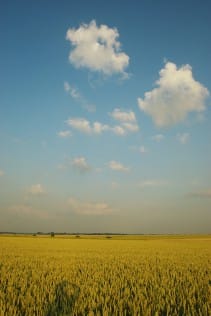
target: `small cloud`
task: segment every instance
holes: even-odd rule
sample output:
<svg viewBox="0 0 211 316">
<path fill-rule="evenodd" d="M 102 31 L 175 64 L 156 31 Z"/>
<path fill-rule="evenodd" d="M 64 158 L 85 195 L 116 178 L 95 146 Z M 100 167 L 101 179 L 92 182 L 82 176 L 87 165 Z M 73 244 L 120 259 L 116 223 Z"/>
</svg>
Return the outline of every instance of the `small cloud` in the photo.
<svg viewBox="0 0 211 316">
<path fill-rule="evenodd" d="M 34 209 L 31 205 L 25 204 L 20 204 L 16 205 L 13 205 L 8 208 L 8 211 L 19 216 L 23 216 L 24 218 L 27 216 L 31 217 L 29 218 L 31 219 L 32 217 L 42 219 L 49 219 L 50 216 L 49 215 L 47 212 Z"/>
<path fill-rule="evenodd" d="M 62 138 L 67 138 L 73 135 L 72 134 L 69 130 L 68 130 L 63 131 L 58 132 L 58 134 L 57 135 Z"/>
<path fill-rule="evenodd" d="M 119 184 L 118 183 L 113 181 L 111 184 L 111 188 L 114 189 L 118 189 L 119 188 Z"/>
<path fill-rule="evenodd" d="M 136 117 L 134 112 L 130 110 L 128 111 L 123 111 L 117 108 L 110 113 L 110 115 L 114 120 L 119 121 L 121 125 L 120 125 L 113 127 L 114 134 L 115 133 L 119 135 L 124 135 L 128 133 L 126 132 L 137 132 L 139 129 L 139 127 L 137 123 Z"/>
<path fill-rule="evenodd" d="M 208 189 L 200 191 L 193 192 L 188 194 L 189 197 L 202 198 L 211 198 L 211 188 Z"/>
<path fill-rule="evenodd" d="M 125 131 L 126 132 L 135 132 L 139 131 L 139 127 L 137 123 L 136 122 L 132 123 L 128 122 L 124 122 L 123 124 L 122 122 L 122 127 Z"/>
<path fill-rule="evenodd" d="M 148 152 L 148 150 L 145 146 L 141 146 L 139 150 L 140 152 L 140 153 L 144 154 Z"/>
<path fill-rule="evenodd" d="M 119 73 L 126 77 L 125 70 L 129 63 L 129 57 L 125 53 L 121 51 L 121 43 L 116 39 L 120 36 L 116 28 L 110 28 L 106 25 L 97 26 L 94 20 L 87 24 L 82 24 L 78 29 L 72 28 L 68 29 L 66 36 L 66 39 L 70 41 L 73 48 L 72 49 L 69 55 L 69 61 L 77 68 L 86 68 L 92 71 L 98 72 L 102 73 L 106 75 L 118 74 Z"/>
<path fill-rule="evenodd" d="M 79 93 L 78 89 L 72 86 L 67 82 L 64 82 L 64 90 L 68 93 L 70 94 L 73 99 L 80 99 L 81 97 L 80 93 Z"/>
<path fill-rule="evenodd" d="M 103 202 L 98 203 L 94 202 L 83 202 L 75 198 L 71 197 L 68 201 L 67 203 L 71 210 L 72 211 L 78 214 L 85 215 L 104 215 L 109 214 L 113 212 L 113 210 L 107 203 Z"/>
<path fill-rule="evenodd" d="M 1 177 L 5 175 L 4 171 L 0 169 L 0 177 Z"/>
<path fill-rule="evenodd" d="M 127 172 L 131 169 L 130 168 L 125 166 L 119 162 L 112 160 L 114 161 L 110 161 L 108 164 L 108 167 L 112 170 L 122 172 Z"/>
<path fill-rule="evenodd" d="M 110 129 L 114 132 L 113 133 L 119 136 L 123 136 L 126 135 L 126 131 L 122 126 L 118 126 L 118 125 L 113 127 Z"/>
<path fill-rule="evenodd" d="M 139 186 L 142 188 L 152 187 L 156 187 L 163 186 L 167 184 L 167 181 L 154 179 L 148 179 L 150 180 L 146 180 L 139 183 Z"/>
<path fill-rule="evenodd" d="M 66 121 L 68 125 L 74 129 L 86 134 L 91 135 L 99 135 L 103 133 L 104 132 L 110 131 L 119 136 L 124 136 L 130 132 L 133 132 L 138 131 L 138 127 L 136 123 L 132 124 L 133 123 L 126 123 L 126 122 L 121 125 L 110 126 L 97 121 L 93 123 L 83 118 L 71 118 Z"/>
<path fill-rule="evenodd" d="M 152 140 L 157 141 L 155 142 L 160 142 L 164 139 L 164 135 L 162 134 L 157 134 L 153 136 L 152 135 Z"/>
<path fill-rule="evenodd" d="M 86 157 L 76 157 L 78 158 L 74 158 L 71 163 L 72 166 L 77 170 L 82 173 L 86 172 L 90 170 L 91 170 L 91 168 L 87 162 L 85 158 Z"/>
<path fill-rule="evenodd" d="M 113 110 L 114 111 L 110 113 L 110 116 L 114 119 L 121 122 L 136 122 L 136 117 L 134 112 L 132 111 L 122 111 L 118 108 L 117 108 Z"/>
<path fill-rule="evenodd" d="M 185 120 L 190 112 L 200 113 L 205 110 L 205 100 L 209 95 L 209 90 L 199 82 L 195 80 L 192 73 L 192 69 L 190 65 L 185 65 L 179 68 L 172 62 L 167 62 L 164 67 L 160 72 L 160 78 L 156 82 L 157 87 L 150 91 L 146 92 L 143 99 L 138 98 L 138 103 L 140 110 L 151 116 L 155 124 L 160 127 L 164 127 L 174 125 Z"/>
<path fill-rule="evenodd" d="M 31 186 L 27 191 L 28 195 L 35 196 L 41 196 L 46 195 L 46 191 L 45 190 L 41 184 L 35 184 Z"/>
<path fill-rule="evenodd" d="M 190 134 L 188 133 L 185 133 L 181 134 L 177 134 L 177 138 L 178 140 L 181 144 L 185 144 L 189 141 L 190 137 Z"/>
<path fill-rule="evenodd" d="M 89 112 L 95 112 L 96 110 L 96 106 L 92 104 L 89 103 L 80 92 L 79 89 L 71 85 L 66 81 L 65 83 L 64 81 L 64 90 L 78 103 L 85 109 Z"/>
<path fill-rule="evenodd" d="M 91 125 L 90 127 L 90 122 L 88 120 L 81 118 L 74 118 L 72 119 L 68 119 L 67 122 L 68 125 L 73 128 L 87 134 L 91 134 L 92 130 Z"/>
</svg>

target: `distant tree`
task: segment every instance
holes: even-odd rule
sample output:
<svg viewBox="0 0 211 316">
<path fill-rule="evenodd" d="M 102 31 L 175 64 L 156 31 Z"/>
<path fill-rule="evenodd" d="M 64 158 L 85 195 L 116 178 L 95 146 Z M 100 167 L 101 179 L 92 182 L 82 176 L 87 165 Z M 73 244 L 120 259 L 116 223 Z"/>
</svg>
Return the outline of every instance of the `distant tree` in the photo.
<svg viewBox="0 0 211 316">
<path fill-rule="evenodd" d="M 55 237 L 55 233 L 53 232 L 50 233 L 51 237 Z"/>
</svg>

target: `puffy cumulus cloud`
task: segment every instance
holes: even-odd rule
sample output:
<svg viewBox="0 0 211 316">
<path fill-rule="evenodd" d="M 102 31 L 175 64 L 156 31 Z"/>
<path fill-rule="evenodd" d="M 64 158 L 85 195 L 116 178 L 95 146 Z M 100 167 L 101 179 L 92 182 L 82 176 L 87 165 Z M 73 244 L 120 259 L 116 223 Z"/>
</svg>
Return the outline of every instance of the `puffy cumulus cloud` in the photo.
<svg viewBox="0 0 211 316">
<path fill-rule="evenodd" d="M 83 118 L 73 118 L 67 120 L 67 124 L 74 129 L 75 129 L 86 134 L 100 134 L 105 131 L 110 129 L 108 125 L 105 125 L 99 122 L 95 122 L 92 124 L 87 120 Z"/>
<path fill-rule="evenodd" d="M 188 194 L 190 197 L 203 198 L 211 198 L 211 188 L 210 188 L 208 189 L 207 189 L 200 191 L 193 192 Z"/>
<path fill-rule="evenodd" d="M 37 196 L 39 196 L 46 195 L 46 191 L 41 184 L 35 184 L 31 186 L 27 191 L 28 195 Z"/>
<path fill-rule="evenodd" d="M 178 141 L 182 144 L 186 144 L 189 140 L 190 138 L 190 134 L 188 133 L 184 133 L 182 134 L 177 134 L 177 136 L 176 136 Z"/>
<path fill-rule="evenodd" d="M 119 136 L 123 136 L 126 135 L 126 130 L 121 126 L 117 125 L 112 128 L 113 133 Z"/>
<path fill-rule="evenodd" d="M 118 108 L 116 108 L 110 114 L 111 117 L 115 120 L 121 123 L 120 124 L 120 125 L 115 126 L 113 129 L 114 133 L 118 134 L 119 135 L 125 135 L 129 132 L 136 132 L 139 130 L 139 126 L 138 126 L 135 114 L 133 111 L 123 111 Z"/>
<path fill-rule="evenodd" d="M 119 136 L 124 136 L 128 134 L 129 133 L 133 133 L 138 131 L 139 127 L 137 123 L 135 122 L 122 122 L 121 124 L 112 126 L 107 124 L 104 124 L 100 122 L 95 121 L 97 122 L 92 123 L 86 119 L 82 118 L 69 118 L 66 122 L 68 125 L 74 129 L 86 134 L 92 135 L 94 134 L 98 135 L 103 133 L 104 132 L 109 131 Z"/>
<path fill-rule="evenodd" d="M 72 160 L 71 165 L 77 170 L 82 173 L 86 172 L 90 170 L 91 170 L 91 168 L 89 164 L 87 162 L 85 157 L 77 157 Z"/>
<path fill-rule="evenodd" d="M 58 136 L 62 138 L 67 138 L 73 135 L 72 134 L 69 130 L 68 130 L 64 130 L 66 131 L 62 131 L 58 132 Z"/>
<path fill-rule="evenodd" d="M 107 203 L 103 202 L 98 203 L 94 202 L 83 202 L 75 198 L 71 197 L 72 198 L 69 198 L 67 203 L 71 210 L 72 211 L 78 214 L 85 215 L 104 215 L 109 214 L 113 212 L 113 210 Z"/>
<path fill-rule="evenodd" d="M 119 73 L 126 75 L 125 70 L 129 63 L 129 56 L 121 51 L 121 43 L 117 40 L 119 36 L 118 30 L 115 28 L 110 28 L 106 25 L 97 26 L 94 20 L 87 24 L 82 24 L 78 29 L 72 28 L 68 29 L 66 36 L 66 39 L 70 41 L 73 48 L 69 55 L 69 61 L 77 68 L 85 67 L 92 71 L 101 72 L 108 75 Z"/>
<path fill-rule="evenodd" d="M 205 98 L 209 95 L 209 91 L 202 84 L 195 80 L 192 73 L 192 69 L 190 65 L 185 65 L 178 69 L 174 63 L 168 62 L 160 72 L 160 77 L 158 81 L 156 81 L 157 87 L 150 91 L 146 92 L 143 99 L 138 98 L 138 102 L 139 108 L 147 114 L 151 116 L 155 124 L 160 127 L 170 126 L 185 120 L 185 119 L 190 112 L 201 112 L 205 110 Z"/>
<path fill-rule="evenodd" d="M 114 111 L 110 113 L 110 116 L 116 120 L 123 122 L 136 122 L 136 117 L 134 112 L 132 111 L 121 111 L 121 110 L 117 108 L 115 109 L 114 110 Z"/>
<path fill-rule="evenodd" d="M 131 169 L 130 168 L 123 165 L 122 163 L 112 160 L 112 162 L 111 160 L 108 164 L 108 167 L 112 170 L 122 172 L 127 172 Z"/>
</svg>

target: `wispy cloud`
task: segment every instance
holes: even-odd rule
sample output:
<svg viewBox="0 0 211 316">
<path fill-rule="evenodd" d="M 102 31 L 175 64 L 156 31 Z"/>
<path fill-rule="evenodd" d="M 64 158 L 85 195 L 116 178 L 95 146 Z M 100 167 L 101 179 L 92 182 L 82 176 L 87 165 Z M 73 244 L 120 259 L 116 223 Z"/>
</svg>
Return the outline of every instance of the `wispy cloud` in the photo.
<svg viewBox="0 0 211 316">
<path fill-rule="evenodd" d="M 64 82 L 64 90 L 71 95 L 72 98 L 76 99 L 80 99 L 81 97 L 81 95 L 77 88 L 76 88 L 72 86 L 67 82 Z"/>
<path fill-rule="evenodd" d="M 168 184 L 168 182 L 164 180 L 154 179 L 148 179 L 150 180 L 146 180 L 139 182 L 138 186 L 142 188 L 153 187 L 158 187 L 163 186 Z"/>
<path fill-rule="evenodd" d="M 57 135 L 62 138 L 67 138 L 72 136 L 72 134 L 69 130 L 66 130 L 58 132 L 58 134 Z"/>
<path fill-rule="evenodd" d="M 112 162 L 111 160 L 108 164 L 108 167 L 112 170 L 120 172 L 127 172 L 131 169 L 130 168 L 123 165 L 122 163 L 112 160 Z"/>
<path fill-rule="evenodd" d="M 44 188 L 41 184 L 33 184 L 35 185 L 30 185 L 32 186 L 28 188 L 27 191 L 27 195 L 30 196 L 42 196 L 47 194 L 46 190 Z"/>
<path fill-rule="evenodd" d="M 200 191 L 196 191 L 188 194 L 189 197 L 193 197 L 194 199 L 194 197 L 199 198 L 211 198 L 211 188 L 208 189 L 207 189 Z"/>
<path fill-rule="evenodd" d="M 177 134 L 177 136 L 176 136 L 178 141 L 182 144 L 186 144 L 189 140 L 190 138 L 190 134 L 188 133 L 184 133 L 182 134 Z"/>
<path fill-rule="evenodd" d="M 109 214 L 113 212 L 113 210 L 107 203 L 103 202 L 83 202 L 75 198 L 71 197 L 72 198 L 69 198 L 67 203 L 70 210 L 78 214 L 85 215 L 104 215 Z"/>
<path fill-rule="evenodd" d="M 203 86 L 202 84 L 195 80 L 192 73 L 192 69 L 190 65 L 186 65 L 179 68 L 172 62 L 167 62 L 164 67 L 160 72 L 160 78 L 156 81 L 157 87 L 150 91 L 146 92 L 143 99 L 138 98 L 138 102 L 139 108 L 147 114 L 151 116 L 155 124 L 160 127 L 170 126 L 185 120 L 187 116 L 190 112 L 194 112 L 198 113 L 205 110 L 205 100 L 209 93 L 208 89 Z"/>
<path fill-rule="evenodd" d="M 157 141 L 155 142 L 160 142 L 165 138 L 163 134 L 157 134 L 153 136 L 152 135 L 152 140 Z"/>
<path fill-rule="evenodd" d="M 82 24 L 78 29 L 72 28 L 68 29 L 66 36 L 66 39 L 70 41 L 73 47 L 71 51 L 69 56 L 69 60 L 76 68 L 80 68 L 85 67 L 92 71 L 96 71 L 102 73 L 106 75 L 110 75 L 118 73 L 125 75 L 126 74 L 125 70 L 129 63 L 129 57 L 125 53 L 121 51 L 121 45 L 118 40 L 119 34 L 116 28 L 110 28 L 106 25 L 100 25 L 99 28 L 94 20 L 87 24 Z"/>
<path fill-rule="evenodd" d="M 0 177 L 4 176 L 5 172 L 4 171 L 0 169 Z"/>
<path fill-rule="evenodd" d="M 86 99 L 81 93 L 77 87 L 70 85 L 67 81 L 65 82 L 64 83 L 64 90 L 78 103 L 85 109 L 89 112 L 95 112 L 96 110 L 96 106 L 87 101 Z"/>
<path fill-rule="evenodd" d="M 21 217 L 21 216 L 25 218 L 27 215 L 30 219 L 34 218 L 43 219 L 41 220 L 48 219 L 49 219 L 50 215 L 45 211 L 38 210 L 32 207 L 31 205 L 27 204 L 16 204 L 18 205 L 13 205 L 8 208 L 8 211 Z"/>
</svg>

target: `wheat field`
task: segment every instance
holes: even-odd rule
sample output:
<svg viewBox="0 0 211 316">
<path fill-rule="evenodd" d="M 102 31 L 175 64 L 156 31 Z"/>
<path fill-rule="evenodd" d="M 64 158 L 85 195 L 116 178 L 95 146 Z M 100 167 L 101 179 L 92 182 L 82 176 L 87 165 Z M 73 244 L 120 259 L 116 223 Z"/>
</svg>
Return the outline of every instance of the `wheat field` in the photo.
<svg viewBox="0 0 211 316">
<path fill-rule="evenodd" d="M 190 315 L 205 316 L 211 315 L 211 236 L 200 236 L 184 237 L 157 236 L 149 237 L 139 236 L 117 237 L 107 238 L 103 236 L 74 238 L 74 236 L 64 237 L 55 236 L 55 238 L 26 236 L 19 237 L 13 236 L 0 236 L 0 316 L 31 316 L 104 315 L 141 315 L 146 316 L 157 315 Z"/>
</svg>

